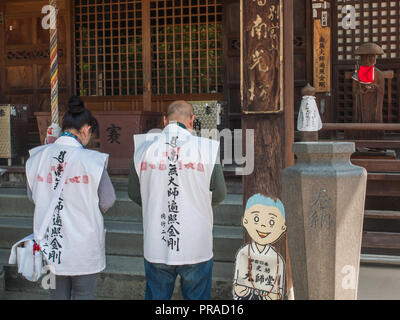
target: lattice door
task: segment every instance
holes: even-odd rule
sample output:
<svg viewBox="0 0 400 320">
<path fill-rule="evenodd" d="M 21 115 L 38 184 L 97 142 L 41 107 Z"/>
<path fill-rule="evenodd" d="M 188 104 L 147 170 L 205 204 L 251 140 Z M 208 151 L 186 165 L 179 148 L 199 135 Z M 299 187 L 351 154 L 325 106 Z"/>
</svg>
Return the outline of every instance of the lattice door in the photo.
<svg viewBox="0 0 400 320">
<path fill-rule="evenodd" d="M 217 93 L 222 91 L 222 0 L 179 0 L 175 1 L 165 0 L 152 0 L 150 4 L 152 60 L 152 94 L 186 94 Z"/>
<path fill-rule="evenodd" d="M 222 93 L 222 0 L 74 0 L 76 60 L 76 86 L 78 94 L 82 96 L 116 96 L 143 95 L 143 64 L 151 59 L 152 84 L 152 94 L 161 95 Z M 143 1 L 150 1 L 150 29 L 151 39 L 143 39 L 144 23 Z M 151 57 L 144 57 L 143 52 L 144 44 L 148 44 L 149 40 L 151 44 Z"/>
<path fill-rule="evenodd" d="M 75 32 L 76 54 L 76 85 L 78 94 L 85 96 L 139 95 L 143 93 L 142 23 L 142 5 L 140 0 L 120 0 L 116 1 L 104 0 L 75 0 Z"/>
<path fill-rule="evenodd" d="M 400 1 L 388 0 L 337 0 L 337 45 L 338 61 L 350 60 L 355 58 L 353 52 L 361 44 L 367 42 L 373 42 L 379 44 L 386 53 L 381 58 L 400 58 Z M 342 8 L 347 5 L 352 6 L 355 10 L 356 18 L 355 29 L 343 29 L 342 21 L 346 14 L 342 14 Z"/>
</svg>

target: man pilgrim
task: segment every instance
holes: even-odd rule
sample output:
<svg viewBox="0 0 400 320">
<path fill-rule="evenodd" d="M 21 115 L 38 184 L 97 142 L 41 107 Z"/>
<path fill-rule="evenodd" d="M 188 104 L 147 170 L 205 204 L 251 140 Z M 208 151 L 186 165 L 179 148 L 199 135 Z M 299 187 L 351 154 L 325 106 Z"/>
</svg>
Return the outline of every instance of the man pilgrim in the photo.
<svg viewBox="0 0 400 320">
<path fill-rule="evenodd" d="M 180 274 L 182 292 L 184 299 L 210 299 L 213 258 L 213 213 L 212 206 L 222 202 L 227 194 L 221 164 L 216 164 L 219 145 L 218 141 L 195 136 L 193 130 L 194 114 L 193 107 L 185 101 L 175 101 L 168 107 L 164 122 L 165 128 L 160 132 L 134 136 L 135 149 L 129 177 L 128 193 L 131 199 L 142 207 L 144 235 L 144 252 L 146 280 L 146 289 L 145 298 L 155 300 L 172 298 L 176 276 Z"/>
</svg>

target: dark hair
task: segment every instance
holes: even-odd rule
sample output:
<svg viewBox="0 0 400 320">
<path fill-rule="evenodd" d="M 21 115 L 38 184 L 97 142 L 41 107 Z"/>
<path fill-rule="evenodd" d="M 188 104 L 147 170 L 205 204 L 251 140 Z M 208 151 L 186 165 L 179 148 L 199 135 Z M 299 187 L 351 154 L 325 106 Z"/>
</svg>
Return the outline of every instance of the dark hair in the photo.
<svg viewBox="0 0 400 320">
<path fill-rule="evenodd" d="M 68 129 L 75 129 L 79 132 L 83 126 L 87 124 L 87 125 L 91 126 L 91 131 L 94 132 L 98 129 L 98 121 L 94 118 L 89 110 L 85 108 L 83 101 L 77 96 L 74 95 L 69 98 L 68 104 L 68 110 L 65 114 L 62 123 L 62 130 L 64 131 Z"/>
</svg>

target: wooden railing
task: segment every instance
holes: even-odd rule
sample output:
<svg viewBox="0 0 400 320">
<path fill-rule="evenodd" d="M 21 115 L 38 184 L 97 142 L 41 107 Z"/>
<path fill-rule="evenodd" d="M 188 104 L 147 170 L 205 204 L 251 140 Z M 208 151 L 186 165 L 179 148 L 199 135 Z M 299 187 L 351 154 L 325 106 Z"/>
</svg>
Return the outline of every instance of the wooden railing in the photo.
<svg viewBox="0 0 400 320">
<path fill-rule="evenodd" d="M 392 131 L 400 131 L 400 123 L 324 123 L 322 129 L 320 130 L 329 131 L 337 131 L 335 130 L 341 131 L 339 130 L 346 131 L 357 130 L 357 131 L 361 130 Z"/>
<path fill-rule="evenodd" d="M 141 111 L 145 110 L 159 112 L 164 112 L 170 103 L 176 100 L 197 101 L 222 100 L 224 96 L 220 93 L 216 93 L 212 94 L 184 94 L 174 95 L 170 94 L 160 95 L 152 95 L 152 104 L 151 108 L 144 107 L 143 99 L 143 95 L 129 96 L 99 96 L 81 97 L 87 108 L 93 111 Z"/>
<path fill-rule="evenodd" d="M 400 123 L 324 123 L 321 130 L 326 131 L 363 131 L 400 131 Z M 352 161 L 355 165 L 363 166 L 369 172 L 396 172 L 400 173 L 400 160 L 383 158 L 367 159 L 354 158 Z M 400 140 L 349 140 L 345 139 L 340 141 L 354 142 L 358 148 L 362 147 L 367 148 L 392 149 L 400 149 Z"/>
</svg>

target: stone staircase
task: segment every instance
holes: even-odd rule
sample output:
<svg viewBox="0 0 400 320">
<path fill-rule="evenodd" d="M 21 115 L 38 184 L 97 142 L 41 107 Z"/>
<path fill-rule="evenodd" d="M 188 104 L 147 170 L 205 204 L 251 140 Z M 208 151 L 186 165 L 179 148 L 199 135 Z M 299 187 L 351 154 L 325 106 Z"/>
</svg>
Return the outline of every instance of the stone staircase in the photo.
<svg viewBox="0 0 400 320">
<path fill-rule="evenodd" d="M 96 299 L 144 299 L 145 281 L 143 258 L 143 237 L 141 209 L 129 199 L 126 191 L 127 183 L 127 178 L 123 176 L 113 176 L 112 180 L 116 190 L 117 200 L 114 206 L 104 216 L 107 231 L 106 242 L 107 268 L 100 274 L 97 284 Z M 40 282 L 31 283 L 18 274 L 16 267 L 8 265 L 8 259 L 11 246 L 17 241 L 32 232 L 33 214 L 34 205 L 27 198 L 23 177 L 14 178 L 14 183 L 5 182 L 6 187 L 0 187 L 0 266 L 4 265 L 4 299 L 48 299 L 48 292 L 40 287 Z M 243 235 L 241 226 L 242 206 L 242 200 L 240 178 L 226 172 L 226 179 L 229 193 L 223 203 L 214 208 L 214 263 L 212 293 L 212 299 L 232 299 L 231 293 L 234 268 L 233 262 L 237 251 L 242 244 Z M 178 278 L 173 299 L 182 299 Z M 0 292 L 2 284 L 0 268 Z"/>
</svg>

